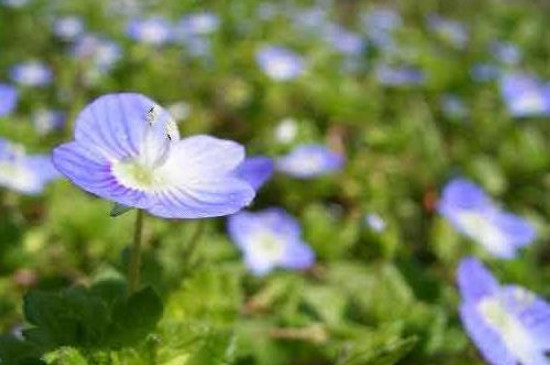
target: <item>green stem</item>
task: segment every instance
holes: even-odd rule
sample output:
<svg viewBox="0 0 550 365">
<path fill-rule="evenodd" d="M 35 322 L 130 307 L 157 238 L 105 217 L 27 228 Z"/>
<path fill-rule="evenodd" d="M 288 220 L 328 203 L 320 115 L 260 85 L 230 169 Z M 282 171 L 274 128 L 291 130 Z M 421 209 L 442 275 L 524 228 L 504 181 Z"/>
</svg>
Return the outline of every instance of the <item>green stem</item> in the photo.
<svg viewBox="0 0 550 365">
<path fill-rule="evenodd" d="M 128 287 L 130 295 L 137 291 L 139 284 L 139 278 L 141 262 L 142 235 L 143 229 L 143 216 L 144 218 L 143 210 L 138 209 L 136 215 L 134 238 L 133 244 L 131 249 L 130 258 L 130 262 L 128 270 Z"/>
</svg>

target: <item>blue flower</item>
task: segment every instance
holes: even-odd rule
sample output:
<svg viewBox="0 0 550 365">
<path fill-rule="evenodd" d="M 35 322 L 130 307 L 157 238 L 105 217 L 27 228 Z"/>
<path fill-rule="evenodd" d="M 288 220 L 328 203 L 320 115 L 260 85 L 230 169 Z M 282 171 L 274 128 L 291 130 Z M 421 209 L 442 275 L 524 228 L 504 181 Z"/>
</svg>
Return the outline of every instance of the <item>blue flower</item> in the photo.
<svg viewBox="0 0 550 365">
<path fill-rule="evenodd" d="M 275 169 L 294 177 L 305 179 L 314 177 L 332 172 L 341 169 L 344 163 L 343 157 L 339 154 L 322 145 L 310 144 L 306 144 L 297 147 L 287 155 L 276 160 Z"/>
<path fill-rule="evenodd" d="M 139 42 L 156 46 L 159 46 L 167 43 L 173 40 L 174 31 L 173 26 L 169 21 L 161 17 L 155 16 L 157 17 L 153 17 L 142 19 L 134 19 L 130 21 L 127 27 L 127 34 L 133 39 Z"/>
<path fill-rule="evenodd" d="M 415 67 L 407 66 L 393 67 L 386 64 L 379 64 L 375 70 L 375 74 L 377 79 L 382 85 L 391 86 L 416 85 L 424 83 L 425 79 L 424 73 Z"/>
<path fill-rule="evenodd" d="M 521 73 L 505 74 L 501 80 L 500 87 L 502 96 L 511 115 L 515 117 L 544 116 L 550 115 L 550 86 L 543 84 L 533 76 Z"/>
<path fill-rule="evenodd" d="M 17 103 L 18 97 L 18 92 L 16 88 L 10 85 L 6 84 L 0 83 L 0 117 L 6 116 L 12 112 L 15 108 Z"/>
<path fill-rule="evenodd" d="M 279 81 L 285 81 L 293 79 L 299 76 L 303 73 L 305 67 L 305 63 L 303 58 L 286 48 L 274 46 L 265 46 L 258 51 L 256 55 L 256 59 L 260 67 L 264 72 L 267 75 L 274 80 Z"/>
<path fill-rule="evenodd" d="M 67 41 L 71 41 L 75 39 L 79 36 L 84 32 L 84 24 L 81 18 L 76 16 L 68 16 L 55 20 L 53 27 L 53 31 L 55 35 L 63 40 Z"/>
<path fill-rule="evenodd" d="M 468 33 L 464 25 L 456 21 L 446 19 L 438 15 L 432 15 L 428 17 L 428 26 L 441 38 L 445 41 L 449 43 L 453 46 L 457 48 L 463 48 L 466 44 L 468 40 Z"/>
<path fill-rule="evenodd" d="M 330 24 L 324 31 L 323 37 L 335 50 L 343 54 L 352 56 L 359 55 L 364 51 L 366 44 L 362 38 L 357 34 L 352 32 L 337 24 Z"/>
<path fill-rule="evenodd" d="M 476 81 L 481 82 L 491 81 L 497 79 L 501 73 L 500 69 L 493 65 L 485 63 L 477 63 L 471 68 L 470 73 L 471 77 Z"/>
<path fill-rule="evenodd" d="M 462 99 L 455 95 L 447 94 L 442 97 L 441 101 L 443 113 L 450 118 L 455 118 L 460 119 L 466 117 L 468 113 L 468 111 L 463 102 Z"/>
<path fill-rule="evenodd" d="M 364 219 L 366 224 L 374 231 L 379 233 L 385 230 L 386 226 L 386 223 L 383 218 L 379 215 L 375 213 L 370 213 L 366 215 Z"/>
<path fill-rule="evenodd" d="M 177 30 L 182 38 L 186 38 L 191 36 L 206 35 L 211 34 L 218 30 L 220 23 L 218 16 L 216 14 L 209 12 L 197 12 L 199 13 L 188 14 L 181 19 L 177 26 Z"/>
<path fill-rule="evenodd" d="M 120 46 L 113 41 L 106 38 L 89 33 L 78 38 L 72 49 L 72 55 L 77 58 L 91 61 L 93 69 L 103 72 L 110 70 L 116 62 L 120 60 L 122 56 L 122 52 Z"/>
<path fill-rule="evenodd" d="M 59 177 L 60 175 L 53 166 L 50 156 L 46 155 L 26 155 L 24 147 L 0 138 L 0 185 L 24 194 L 35 195 L 41 193 L 47 183 Z"/>
<path fill-rule="evenodd" d="M 246 266 L 256 275 L 265 275 L 277 267 L 299 270 L 308 268 L 314 263 L 315 257 L 314 253 L 311 249 L 301 238 L 301 229 L 297 220 L 281 209 L 271 208 L 258 212 L 242 212 L 232 215 L 228 219 L 228 229 L 230 237 L 243 253 Z"/>
<path fill-rule="evenodd" d="M 545 354 L 550 348 L 550 304 L 543 300 L 527 289 L 516 285 L 500 285 L 487 269 L 476 258 L 465 258 L 461 262 L 457 271 L 457 280 L 461 296 L 460 317 L 467 333 L 479 350 L 486 361 L 493 365 L 533 364 L 546 365 L 550 363 Z"/>
<path fill-rule="evenodd" d="M 522 57 L 522 53 L 518 46 L 515 44 L 508 42 L 495 41 L 491 45 L 491 52 L 494 56 L 496 61 L 501 62 L 507 65 L 515 65 L 520 62 Z"/>
<path fill-rule="evenodd" d="M 401 16 L 395 9 L 387 8 L 375 8 L 362 16 L 362 22 L 366 33 L 373 43 L 379 47 L 383 48 L 394 47 L 393 32 L 397 29 L 401 27 L 403 23 Z"/>
<path fill-rule="evenodd" d="M 44 135 L 62 127 L 65 123 L 66 118 L 65 113 L 57 110 L 41 109 L 33 113 L 32 120 L 35 129 L 40 135 Z"/>
<path fill-rule="evenodd" d="M 255 195 L 255 190 L 248 181 L 238 175 L 238 169 L 245 159 L 244 147 L 235 142 L 202 135 L 181 139 L 176 124 L 165 109 L 143 95 L 131 93 L 105 95 L 92 102 L 78 116 L 75 129 L 75 141 L 54 149 L 53 159 L 57 168 L 74 183 L 88 192 L 123 205 L 147 210 L 152 215 L 169 218 L 201 218 L 227 215 L 237 212 L 250 203 Z"/>
<path fill-rule="evenodd" d="M 531 243 L 536 237 L 536 232 L 533 226 L 526 220 L 518 216 L 504 211 L 498 207 L 482 189 L 470 181 L 458 178 L 451 181 L 444 188 L 438 207 L 439 213 L 449 220 L 454 227 L 473 240 L 479 243 L 491 254 L 497 257 L 507 259 L 515 257 L 518 249 Z"/>
<path fill-rule="evenodd" d="M 28 4 L 29 0 L 1 0 L 0 2 L 4 5 L 9 7 L 16 8 L 20 8 Z"/>
<path fill-rule="evenodd" d="M 271 177 L 273 173 L 274 169 L 274 163 L 272 159 L 267 157 L 261 156 L 254 156 L 246 159 L 236 170 L 237 176 L 246 181 L 256 190 L 257 190 L 267 182 Z"/>
<path fill-rule="evenodd" d="M 29 61 L 22 63 L 18 64 L 12 67 L 10 71 L 11 78 L 16 82 L 24 86 L 38 87 L 48 85 L 51 81 L 53 76 L 50 68 L 44 64 L 40 62 L 36 61 Z"/>
</svg>

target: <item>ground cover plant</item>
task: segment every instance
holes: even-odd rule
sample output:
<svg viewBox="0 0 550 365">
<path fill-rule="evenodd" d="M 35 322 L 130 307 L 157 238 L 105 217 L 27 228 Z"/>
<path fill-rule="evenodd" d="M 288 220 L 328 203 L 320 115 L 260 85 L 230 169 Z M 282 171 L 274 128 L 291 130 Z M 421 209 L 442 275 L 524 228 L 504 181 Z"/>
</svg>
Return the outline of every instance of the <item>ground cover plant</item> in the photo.
<svg viewBox="0 0 550 365">
<path fill-rule="evenodd" d="M 545 1 L 318 1 L 45 0 L 0 0 L 0 363 L 11 365 L 188 365 L 203 364 L 270 365 L 512 364 L 550 365 L 550 278 L 547 222 L 550 216 L 550 75 L 546 25 L 550 7 Z"/>
</svg>

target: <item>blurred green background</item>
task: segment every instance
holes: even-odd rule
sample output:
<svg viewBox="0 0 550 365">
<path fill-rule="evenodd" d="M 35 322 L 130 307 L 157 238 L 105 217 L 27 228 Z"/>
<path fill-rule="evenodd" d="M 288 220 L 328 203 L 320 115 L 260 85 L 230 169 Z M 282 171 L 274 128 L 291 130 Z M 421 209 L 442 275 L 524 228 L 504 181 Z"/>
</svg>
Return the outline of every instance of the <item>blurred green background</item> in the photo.
<svg viewBox="0 0 550 365">
<path fill-rule="evenodd" d="M 480 63 L 501 70 L 523 70 L 548 79 L 550 3 L 543 1 L 314 1 L 61 1 L 31 0 L 19 7 L 0 2 L 0 81 L 11 83 L 10 67 L 28 60 L 39 60 L 53 69 L 53 81 L 45 87 L 20 87 L 17 110 L 0 119 L 0 137 L 23 144 L 31 153 L 49 153 L 54 146 L 72 139 L 74 118 L 86 104 L 101 94 L 122 91 L 142 92 L 166 107 L 180 102 L 182 136 L 205 133 L 242 142 L 249 153 L 279 157 L 301 143 L 322 143 L 344 154 L 347 162 L 343 171 L 303 182 L 277 173 L 260 192 L 251 209 L 281 205 L 301 221 L 305 239 L 317 253 L 316 267 L 305 272 L 278 271 L 259 279 L 248 274 L 239 253 L 226 234 L 225 218 L 196 221 L 167 221 L 147 216 L 143 279 L 161 295 L 166 310 L 154 334 L 142 345 L 103 354 L 65 348 L 50 356 L 54 364 L 147 364 L 151 345 L 156 347 L 157 364 L 467 364 L 483 363 L 463 330 L 457 315 L 456 264 L 466 254 L 482 255 L 501 281 L 518 283 L 546 297 L 550 297 L 547 217 L 550 212 L 550 138 L 548 117 L 514 119 L 506 108 L 496 79 L 478 80 L 471 71 Z M 90 196 L 64 179 L 51 183 L 40 196 L 25 196 L 0 188 L 0 325 L 4 334 L 18 329 L 22 322 L 22 297 L 31 289 L 60 290 L 77 285 L 88 285 L 104 277 L 119 277 L 124 270 L 133 222 L 133 212 L 111 219 L 109 202 Z M 500 203 L 537 224 L 538 240 L 512 261 L 495 261 L 436 214 L 435 207 L 441 187 L 454 176 L 465 176 L 481 184 Z M 175 23 L 186 15 L 207 11 L 217 16 L 220 26 L 207 36 L 207 52 L 197 55 L 192 45 L 174 41 L 156 47 L 130 38 L 125 28 L 130 19 L 153 14 Z M 81 18 L 86 31 L 118 43 L 120 58 L 106 71 L 95 71 L 91 57 L 75 57 L 71 52 L 74 41 L 62 41 L 52 30 L 56 20 L 68 15 Z M 256 61 L 256 52 L 263 45 L 285 46 L 305 58 L 306 71 L 294 80 L 279 83 L 263 74 Z M 331 23 L 340 24 L 366 42 L 364 48 L 355 55 L 344 54 L 306 26 L 316 8 Z M 392 45 L 376 44 L 365 30 L 364 17 L 380 8 L 395 10 L 403 23 L 391 32 Z M 377 78 L 376 67 L 383 64 L 415 66 L 425 77 L 420 84 L 386 85 Z M 43 108 L 65 112 L 65 126 L 45 134 L 36 132 L 32 114 Z M 460 47 L 453 43 L 451 35 L 430 28 L 428 18 L 435 14 L 462 24 L 468 41 Z M 521 53 L 521 60 L 509 65 L 490 48 L 493 41 L 511 42 Z M 298 131 L 291 142 L 281 141 L 276 132 L 282 121 L 291 118 Z M 442 100 L 451 94 L 463 102 L 459 113 L 448 112 Z M 378 214 L 386 224 L 379 232 L 364 222 L 367 214 Z"/>
</svg>

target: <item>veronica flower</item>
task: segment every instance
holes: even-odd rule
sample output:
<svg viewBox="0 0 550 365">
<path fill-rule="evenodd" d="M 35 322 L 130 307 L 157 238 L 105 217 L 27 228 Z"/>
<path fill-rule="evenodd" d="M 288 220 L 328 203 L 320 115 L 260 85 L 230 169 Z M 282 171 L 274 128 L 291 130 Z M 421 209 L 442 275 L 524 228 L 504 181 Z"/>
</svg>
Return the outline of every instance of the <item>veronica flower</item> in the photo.
<svg viewBox="0 0 550 365">
<path fill-rule="evenodd" d="M 298 131 L 298 126 L 296 120 L 290 118 L 286 118 L 281 121 L 278 124 L 275 128 L 274 132 L 275 140 L 280 143 L 287 144 L 291 142 L 296 138 Z"/>
<path fill-rule="evenodd" d="M 352 56 L 361 54 L 365 48 L 365 43 L 362 38 L 358 35 L 350 31 L 339 25 L 335 24 L 330 24 L 326 29 L 324 33 L 324 39 L 337 51 L 343 54 Z"/>
<path fill-rule="evenodd" d="M 76 120 L 75 141 L 62 145 L 54 150 L 53 160 L 59 171 L 84 190 L 122 205 L 146 210 L 153 215 L 169 218 L 199 218 L 219 216 L 235 213 L 250 203 L 256 194 L 253 186 L 247 180 L 247 175 L 239 175 L 238 169 L 245 159 L 244 149 L 239 143 L 203 135 L 180 139 L 177 127 L 167 111 L 150 99 L 140 94 L 123 93 L 105 95 L 95 100 L 82 111 Z"/>
<path fill-rule="evenodd" d="M 466 331 L 477 347 L 486 361 L 493 365 L 511 365 L 520 363 L 524 365 L 548 365 L 550 362 L 545 354 L 550 348 L 550 304 L 523 287 L 515 285 L 500 285 L 487 269 L 476 258 L 466 258 L 461 261 L 457 273 L 457 280 L 461 295 L 460 316 Z"/>
<path fill-rule="evenodd" d="M 466 44 L 468 40 L 468 34 L 466 29 L 463 24 L 456 21 L 446 19 L 440 16 L 436 15 L 432 15 L 428 17 L 428 24 L 429 28 L 437 34 L 441 38 L 455 47 L 459 48 L 463 48 Z"/>
<path fill-rule="evenodd" d="M 292 11 L 293 15 L 292 19 L 294 27 L 301 32 L 305 32 L 311 35 L 319 35 L 328 24 L 328 13 L 326 8 L 321 6 L 315 6 L 310 8 L 300 9 L 296 9 Z"/>
<path fill-rule="evenodd" d="M 0 138 L 0 185 L 24 194 L 35 195 L 41 193 L 47 183 L 59 177 L 59 174 L 52 164 L 50 156 L 46 155 L 26 155 L 24 147 Z"/>
<path fill-rule="evenodd" d="M 450 118 L 455 118 L 460 119 L 466 117 L 468 112 L 461 98 L 455 95 L 447 94 L 442 97 L 441 101 L 443 113 Z"/>
<path fill-rule="evenodd" d="M 81 18 L 76 16 L 68 16 L 55 20 L 53 27 L 53 31 L 56 36 L 66 41 L 71 41 L 75 39 L 79 36 L 84 32 L 84 26 L 83 22 Z"/>
<path fill-rule="evenodd" d="M 514 65 L 518 64 L 521 60 L 522 56 L 522 52 L 517 45 L 509 42 L 496 41 L 492 43 L 490 48 L 491 52 L 494 56 L 496 61 L 501 62 L 508 65 Z"/>
<path fill-rule="evenodd" d="M 386 223 L 383 218 L 379 215 L 375 213 L 370 213 L 365 216 L 365 223 L 374 231 L 379 233 L 385 230 L 386 226 Z"/>
<path fill-rule="evenodd" d="M 197 12 L 199 13 L 188 14 L 182 18 L 178 24 L 177 29 L 181 36 L 185 38 L 190 36 L 205 35 L 211 34 L 217 31 L 219 27 L 220 23 L 218 16 L 216 14 L 209 12 Z"/>
<path fill-rule="evenodd" d="M 301 238 L 301 230 L 298 222 L 282 209 L 272 208 L 255 213 L 249 212 L 242 212 L 232 215 L 228 219 L 228 229 L 230 237 L 243 253 L 246 266 L 256 275 L 265 275 L 277 267 L 299 270 L 308 268 L 314 263 L 315 257 L 314 253 L 311 249 Z"/>
<path fill-rule="evenodd" d="M 362 16 L 362 20 L 363 26 L 368 37 L 378 46 L 384 48 L 393 46 L 393 32 L 402 26 L 403 22 L 401 16 L 395 9 L 387 8 L 376 8 L 371 10 Z"/>
<path fill-rule="evenodd" d="M 29 0 L 1 0 L 0 3 L 1 3 L 6 6 L 14 8 L 20 8 L 28 4 Z"/>
<path fill-rule="evenodd" d="M 297 147 L 287 155 L 276 160 L 275 169 L 294 177 L 306 179 L 329 173 L 341 169 L 344 163 L 343 157 L 339 154 L 322 145 L 310 144 L 306 144 Z"/>
<path fill-rule="evenodd" d="M 500 85 L 501 93 L 509 111 L 514 117 L 543 116 L 550 115 L 550 86 L 543 84 L 533 76 L 520 73 L 507 74 L 502 77 Z"/>
<path fill-rule="evenodd" d="M 129 22 L 127 29 L 127 34 L 134 40 L 147 44 L 158 46 L 167 43 L 173 39 L 173 26 L 169 21 L 161 17 L 151 17 L 144 19 L 134 19 Z"/>
<path fill-rule="evenodd" d="M 18 92 L 16 88 L 8 84 L 0 83 L 0 117 L 6 116 L 12 112 L 15 108 L 17 103 L 18 97 Z"/>
<path fill-rule="evenodd" d="M 500 70 L 495 66 L 490 64 L 484 63 L 477 63 L 470 69 L 470 74 L 475 81 L 483 82 L 490 81 L 497 79 L 500 75 Z"/>
<path fill-rule="evenodd" d="M 534 228 L 526 219 L 504 211 L 495 204 L 480 187 L 465 179 L 455 179 L 448 183 L 443 190 L 442 197 L 438 205 L 438 210 L 454 227 L 473 240 L 479 243 L 491 254 L 497 257 L 507 259 L 515 257 L 518 249 L 531 243 L 537 236 Z"/>
<path fill-rule="evenodd" d="M 246 181 L 256 190 L 260 189 L 271 177 L 273 173 L 274 169 L 274 161 L 270 158 L 263 156 L 254 156 L 248 158 L 237 168 L 236 172 L 237 176 Z"/>
<path fill-rule="evenodd" d="M 299 76 L 303 73 L 305 67 L 305 63 L 303 58 L 286 48 L 274 46 L 266 46 L 257 51 L 256 58 L 257 62 L 266 75 L 277 81 L 285 81 L 293 79 Z"/>
<path fill-rule="evenodd" d="M 375 70 L 375 74 L 377 79 L 382 85 L 391 86 L 416 85 L 424 83 L 425 79 L 424 73 L 415 67 L 407 66 L 394 67 L 384 64 L 380 64 Z"/>
<path fill-rule="evenodd" d="M 72 55 L 80 59 L 83 59 L 91 61 L 93 68 L 103 72 L 108 71 L 123 56 L 119 45 L 113 41 L 93 34 L 87 34 L 78 38 L 72 50 Z"/>
<path fill-rule="evenodd" d="M 66 116 L 63 112 L 56 110 L 41 109 L 34 112 L 32 118 L 32 122 L 37 132 L 42 135 L 48 134 L 54 130 L 61 128 L 64 125 Z"/>
<path fill-rule="evenodd" d="M 10 71 L 11 78 L 16 82 L 24 86 L 29 86 L 33 87 L 44 86 L 50 83 L 53 77 L 51 69 L 43 63 L 36 61 L 29 61 L 22 63 L 18 64 L 12 67 Z"/>
</svg>

